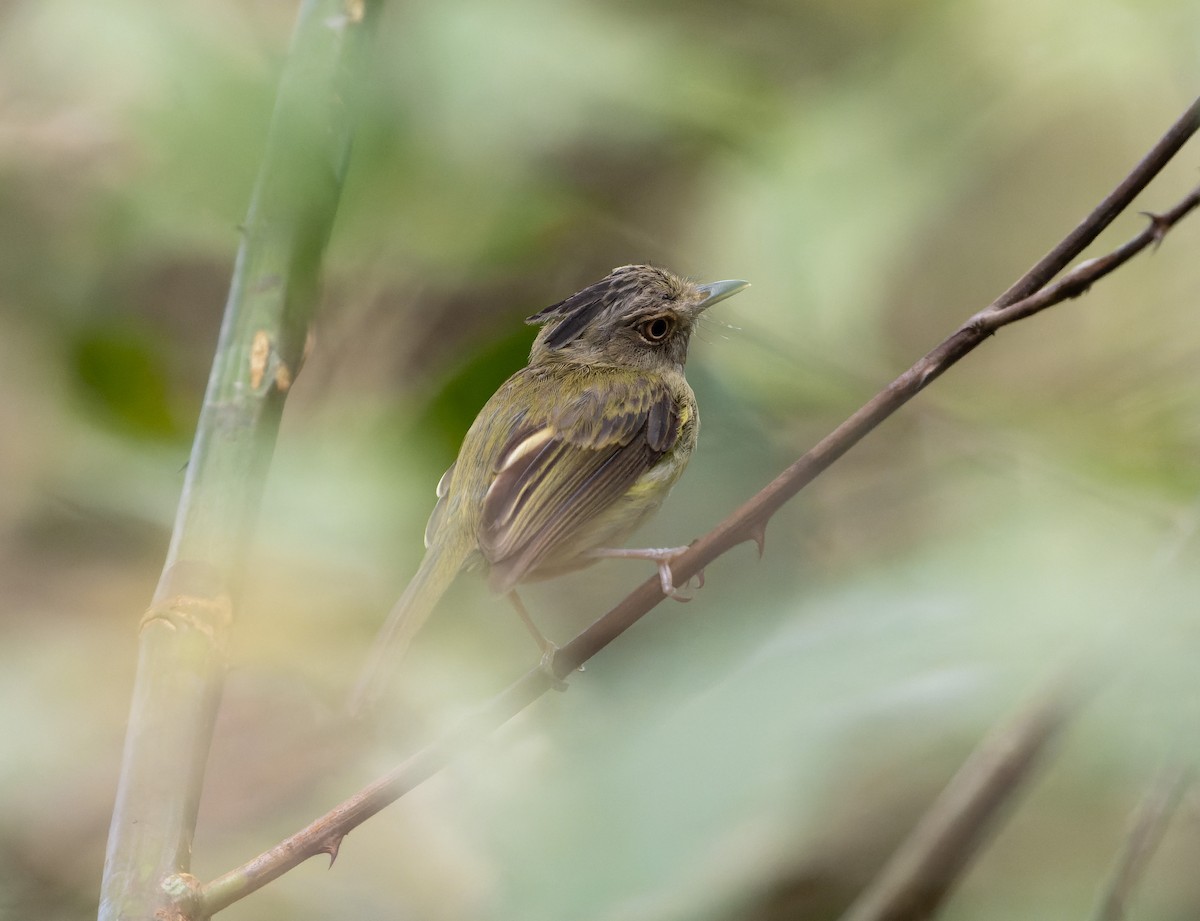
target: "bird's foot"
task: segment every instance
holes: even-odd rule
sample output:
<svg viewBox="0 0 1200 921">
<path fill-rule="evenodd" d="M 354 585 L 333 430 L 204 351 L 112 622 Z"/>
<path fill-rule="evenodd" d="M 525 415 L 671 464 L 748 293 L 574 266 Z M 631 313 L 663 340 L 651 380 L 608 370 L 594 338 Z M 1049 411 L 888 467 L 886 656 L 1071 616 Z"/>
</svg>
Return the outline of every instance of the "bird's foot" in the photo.
<svg viewBox="0 0 1200 921">
<path fill-rule="evenodd" d="M 509 592 L 507 597 L 519 616 L 537 646 L 542 653 L 539 668 L 549 677 L 552 690 L 565 691 L 568 686 L 565 680 L 558 675 L 554 666 L 555 658 L 559 650 L 558 646 L 546 638 L 536 626 L 519 596 L 515 590 Z M 577 670 L 583 672 L 584 666 L 580 665 Z"/>
<path fill-rule="evenodd" d="M 671 567 L 671 563 L 691 548 L 687 546 L 666 548 L 599 548 L 592 550 L 591 554 L 597 557 L 639 559 L 649 560 L 657 565 L 660 583 L 664 595 L 678 601 L 685 602 L 690 601 L 691 597 L 680 594 L 674 582 L 674 577 Z M 697 588 L 703 587 L 704 581 L 703 569 L 696 574 Z"/>
<path fill-rule="evenodd" d="M 561 692 L 568 690 L 568 684 L 565 679 L 559 676 L 555 668 L 555 660 L 560 648 L 552 643 L 547 643 L 543 650 L 539 666 L 540 670 L 548 677 L 551 689 Z"/>
</svg>

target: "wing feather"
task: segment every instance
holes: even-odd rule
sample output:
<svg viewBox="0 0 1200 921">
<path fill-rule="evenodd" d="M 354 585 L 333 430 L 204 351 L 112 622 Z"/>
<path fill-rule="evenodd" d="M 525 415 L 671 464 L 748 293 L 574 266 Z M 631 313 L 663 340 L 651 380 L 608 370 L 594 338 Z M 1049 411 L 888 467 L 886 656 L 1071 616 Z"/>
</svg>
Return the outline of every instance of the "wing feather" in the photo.
<svg viewBox="0 0 1200 921">
<path fill-rule="evenodd" d="M 484 495 L 478 536 L 480 549 L 493 568 L 493 581 L 510 588 L 571 540 L 578 530 L 624 494 L 673 447 L 681 425 L 675 400 L 666 385 L 631 379 L 615 382 L 607 380 L 579 393 L 537 422 L 527 412 L 497 457 L 494 475 Z"/>
</svg>

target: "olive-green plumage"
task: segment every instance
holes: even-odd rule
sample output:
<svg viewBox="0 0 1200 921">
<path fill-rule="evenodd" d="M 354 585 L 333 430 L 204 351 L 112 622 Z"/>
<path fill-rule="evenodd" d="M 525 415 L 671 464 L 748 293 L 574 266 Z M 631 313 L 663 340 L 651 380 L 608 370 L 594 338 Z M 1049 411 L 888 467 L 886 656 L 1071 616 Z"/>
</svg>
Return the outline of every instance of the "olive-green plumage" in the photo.
<svg viewBox="0 0 1200 921">
<path fill-rule="evenodd" d="M 532 347 L 529 364 L 506 381 L 483 407 L 464 439 L 458 458 L 437 486 L 438 501 L 426 529 L 427 552 L 415 576 L 387 619 L 355 701 L 369 699 L 384 661 L 405 648 L 460 570 L 477 563 L 486 564 L 490 588 L 504 594 L 522 582 L 549 577 L 594 563 L 596 550 L 618 546 L 664 499 L 682 473 L 696 445 L 699 420 L 694 395 L 683 374 L 689 340 L 701 311 L 747 286 L 740 280 L 699 286 L 658 267 L 625 265 L 586 289 L 528 318 L 542 327 Z"/>
</svg>

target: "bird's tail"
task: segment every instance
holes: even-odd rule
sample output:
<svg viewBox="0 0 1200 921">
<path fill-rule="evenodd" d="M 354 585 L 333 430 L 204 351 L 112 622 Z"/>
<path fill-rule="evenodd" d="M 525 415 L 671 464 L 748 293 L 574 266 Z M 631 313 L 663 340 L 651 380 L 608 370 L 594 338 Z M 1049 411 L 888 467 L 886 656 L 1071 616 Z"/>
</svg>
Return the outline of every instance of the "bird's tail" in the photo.
<svg viewBox="0 0 1200 921">
<path fill-rule="evenodd" d="M 408 647 L 460 570 L 468 554 L 468 549 L 434 544 L 428 549 L 416 573 L 392 609 L 375 639 L 364 667 L 348 702 L 348 709 L 352 716 L 361 717 L 373 708 L 384 691 L 392 671 Z"/>
</svg>

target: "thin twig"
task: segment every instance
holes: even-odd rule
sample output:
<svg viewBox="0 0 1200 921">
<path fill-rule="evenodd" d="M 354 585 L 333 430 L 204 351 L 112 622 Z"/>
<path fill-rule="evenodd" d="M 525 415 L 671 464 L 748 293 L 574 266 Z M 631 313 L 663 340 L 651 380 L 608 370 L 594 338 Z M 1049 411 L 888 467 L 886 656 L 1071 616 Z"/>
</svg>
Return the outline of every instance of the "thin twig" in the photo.
<svg viewBox="0 0 1200 921">
<path fill-rule="evenodd" d="M 346 104 L 353 88 L 348 72 L 363 38 L 367 7 L 359 0 L 305 0 L 281 80 L 264 155 L 245 226 L 167 558 L 152 604 L 140 623 L 138 663 L 122 767 L 110 831 L 99 909 L 99 919 L 136 918 L 192 919 L 199 916 L 199 882 L 188 873 L 201 788 L 226 667 L 226 648 L 233 618 L 235 588 L 259 504 L 285 398 L 298 371 L 316 299 L 317 277 L 341 190 L 354 119 Z"/>
<path fill-rule="evenodd" d="M 1137 809 L 1132 827 L 1106 881 L 1103 893 L 1093 917 L 1093 921 L 1121 921 L 1125 916 L 1125 908 L 1133 891 L 1156 850 L 1180 800 L 1193 778 L 1193 770 L 1177 765 L 1171 765 L 1163 769 L 1155 779 Z"/>
<path fill-rule="evenodd" d="M 1200 202 L 1198 189 L 1131 241 L 1104 258 L 1079 265 L 1049 295 L 1035 294 L 1022 300 L 1001 300 L 972 318 L 701 539 L 671 565 L 681 585 L 730 548 L 751 539 L 762 549 L 766 524 L 777 509 L 928 384 L 1001 327 L 1085 292 L 1088 286 L 1156 241 Z M 553 676 L 536 667 L 440 741 L 416 754 L 387 775 L 275 847 L 203 887 L 204 906 L 211 914 L 233 903 L 318 853 L 336 854 L 342 838 L 365 819 L 410 790 L 450 760 L 467 743 L 498 727 L 550 688 L 554 680 L 567 677 L 664 599 L 657 576 L 644 582 L 557 652 L 552 664 Z M 1127 203 L 1162 169 L 1185 140 L 1200 127 L 1199 99 L 1120 185 L 1120 200 Z M 1018 281 L 1010 290 L 1025 290 L 1031 278 L 1042 274 L 1049 259 L 1070 261 L 1113 219 L 1113 193 L 1067 239 Z"/>
<path fill-rule="evenodd" d="M 1200 126 L 1200 97 L 1192 104 L 1126 177 L 1075 229 L 990 305 L 991 308 L 1003 307 L 1025 298 L 1042 288 L 1085 249 L 1137 196 L 1186 143 Z"/>
<path fill-rule="evenodd" d="M 1057 691 L 1019 717 L 1014 723 L 993 730 L 973 752 L 907 838 L 891 856 L 880 873 L 842 917 L 842 921 L 917 921 L 932 915 L 956 883 L 972 856 L 986 839 L 1003 808 L 1020 792 L 1048 747 L 1059 737 L 1075 703 L 1069 696 Z"/>
</svg>

